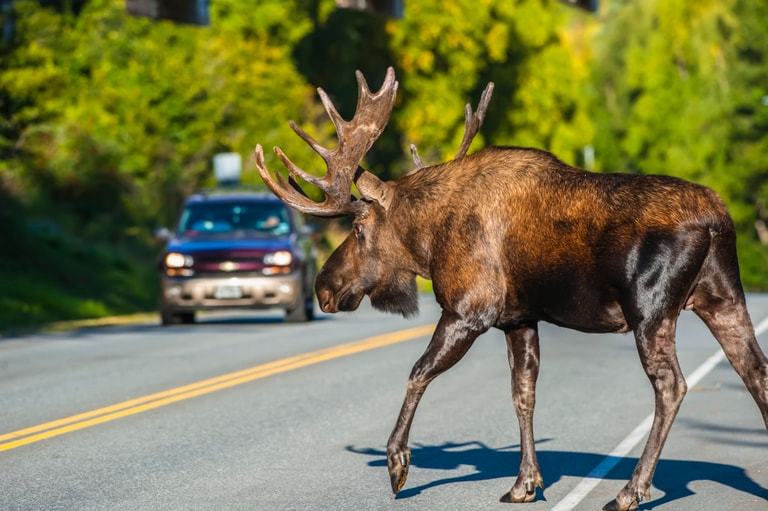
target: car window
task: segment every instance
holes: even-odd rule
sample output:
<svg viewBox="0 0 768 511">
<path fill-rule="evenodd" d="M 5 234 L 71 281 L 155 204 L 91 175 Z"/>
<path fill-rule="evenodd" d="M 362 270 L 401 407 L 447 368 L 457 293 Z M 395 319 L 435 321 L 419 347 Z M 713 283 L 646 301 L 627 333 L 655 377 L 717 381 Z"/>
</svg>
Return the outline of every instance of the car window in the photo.
<svg viewBox="0 0 768 511">
<path fill-rule="evenodd" d="M 291 228 L 287 210 L 281 203 L 265 202 L 203 202 L 187 204 L 180 219 L 178 229 L 180 233 L 189 235 L 200 234 L 218 234 L 236 231 L 247 231 L 253 233 L 264 233 L 277 235 L 289 233 Z"/>
</svg>

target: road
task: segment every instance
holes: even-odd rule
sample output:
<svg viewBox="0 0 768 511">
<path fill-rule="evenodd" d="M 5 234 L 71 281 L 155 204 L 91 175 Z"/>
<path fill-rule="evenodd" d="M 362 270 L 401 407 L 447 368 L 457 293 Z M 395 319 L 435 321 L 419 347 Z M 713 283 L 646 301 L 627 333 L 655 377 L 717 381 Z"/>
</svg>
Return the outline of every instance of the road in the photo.
<svg viewBox="0 0 768 511">
<path fill-rule="evenodd" d="M 538 388 L 535 428 L 539 458 L 547 488 L 534 503 L 521 506 L 497 502 L 512 484 L 517 471 L 519 434 L 511 400 L 503 335 L 497 331 L 484 334 L 457 366 L 434 381 L 423 398 L 411 433 L 412 465 L 408 481 L 398 497 L 391 495 L 383 450 L 400 405 L 410 368 L 424 349 L 440 312 L 431 298 L 423 298 L 420 317 L 408 321 L 363 307 L 355 313 L 325 316 L 308 325 L 284 324 L 280 317 L 264 313 L 208 315 L 197 325 L 163 328 L 153 323 L 0 339 L 0 509 L 4 511 L 167 510 L 511 510 L 597 510 L 614 497 L 629 477 L 644 444 L 643 429 L 633 434 L 653 410 L 652 390 L 639 364 L 632 335 L 588 335 L 542 324 L 542 365 Z M 689 391 L 661 458 L 650 499 L 639 508 L 668 511 L 700 509 L 754 511 L 768 509 L 768 438 L 755 404 L 728 363 L 716 362 Z M 690 376 L 717 351 L 717 344 L 695 315 L 683 312 L 678 325 L 678 350 L 683 371 Z M 761 331 L 768 329 L 768 295 L 749 296 L 752 318 Z M 761 333 L 760 343 L 768 351 L 768 333 Z"/>
</svg>

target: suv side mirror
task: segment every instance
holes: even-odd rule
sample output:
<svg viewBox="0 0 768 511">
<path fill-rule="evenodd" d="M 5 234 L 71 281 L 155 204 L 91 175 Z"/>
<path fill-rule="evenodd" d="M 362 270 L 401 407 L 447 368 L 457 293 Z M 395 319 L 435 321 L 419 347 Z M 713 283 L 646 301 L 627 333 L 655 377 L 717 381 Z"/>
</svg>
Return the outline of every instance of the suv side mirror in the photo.
<svg viewBox="0 0 768 511">
<path fill-rule="evenodd" d="M 171 231 L 166 227 L 157 227 L 153 232 L 153 238 L 157 241 L 168 241 L 171 237 Z"/>
</svg>

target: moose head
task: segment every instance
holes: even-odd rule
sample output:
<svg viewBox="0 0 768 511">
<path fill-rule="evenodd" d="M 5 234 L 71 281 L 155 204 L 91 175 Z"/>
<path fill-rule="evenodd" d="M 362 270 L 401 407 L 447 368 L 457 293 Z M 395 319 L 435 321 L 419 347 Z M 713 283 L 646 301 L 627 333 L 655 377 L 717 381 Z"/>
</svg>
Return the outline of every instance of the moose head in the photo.
<svg viewBox="0 0 768 511">
<path fill-rule="evenodd" d="M 418 312 L 416 274 L 429 278 L 429 271 L 423 261 L 415 260 L 419 241 L 402 236 L 414 212 L 408 197 L 414 195 L 412 179 L 403 179 L 404 183 L 386 182 L 359 166 L 363 158 L 387 125 L 394 105 L 398 87 L 393 68 L 389 67 L 379 92 L 372 93 L 361 72 L 356 72 L 359 92 L 356 110 L 351 121 L 345 121 L 337 111 L 326 92 L 320 87 L 318 92 L 324 106 L 336 129 L 339 144 L 332 150 L 326 149 L 294 122 L 289 122 L 291 128 L 321 156 L 327 165 L 327 174 L 320 179 L 298 168 L 277 146 L 274 152 L 289 170 L 288 183 L 278 172 L 273 176 L 265 166 L 262 146 L 256 145 L 255 156 L 258 170 L 266 185 L 286 203 L 305 214 L 323 217 L 354 216 L 352 231 L 325 263 L 317 276 L 316 291 L 320 307 L 325 312 L 351 311 L 358 307 L 365 295 L 369 295 L 372 305 L 377 309 L 409 316 Z M 493 90 L 493 83 L 488 84 L 475 114 L 470 105 L 466 105 L 465 133 L 455 160 L 464 156 L 481 125 Z M 297 178 L 317 186 L 325 193 L 325 199 L 318 203 L 309 198 L 298 185 Z M 411 173 L 424 167 L 413 144 L 411 150 L 416 167 Z M 353 182 L 362 198 L 358 200 L 350 193 Z"/>
</svg>

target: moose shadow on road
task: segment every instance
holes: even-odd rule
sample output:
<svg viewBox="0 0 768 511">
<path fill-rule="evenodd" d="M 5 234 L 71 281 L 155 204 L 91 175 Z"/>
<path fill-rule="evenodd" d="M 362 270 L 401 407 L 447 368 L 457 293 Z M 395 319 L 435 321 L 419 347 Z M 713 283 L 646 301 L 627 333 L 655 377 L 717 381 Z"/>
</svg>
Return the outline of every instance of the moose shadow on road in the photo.
<svg viewBox="0 0 768 511">
<path fill-rule="evenodd" d="M 428 489 L 448 484 L 504 478 L 510 478 L 509 487 L 514 482 L 519 462 L 519 445 L 492 449 L 480 441 L 460 443 L 445 443 L 441 445 L 430 445 L 416 444 L 411 447 L 411 466 L 423 469 L 455 470 L 462 466 L 475 466 L 475 473 L 438 479 L 423 485 L 401 490 L 395 498 L 404 499 L 415 496 Z M 696 481 L 712 481 L 755 496 L 768 500 L 768 490 L 750 478 L 742 468 L 732 465 L 705 462 L 661 459 L 658 464 L 653 486 L 665 494 L 640 505 L 639 510 L 650 509 L 692 495 L 689 484 Z M 604 455 L 595 453 L 537 450 L 538 457 L 545 485 L 550 486 L 566 476 L 585 477 L 605 459 Z M 638 458 L 624 458 L 604 478 L 624 483 L 630 478 Z M 376 457 L 367 465 L 386 468 L 386 451 L 376 449 L 347 446 L 349 452 Z M 537 500 L 547 500 L 539 494 Z"/>
</svg>

